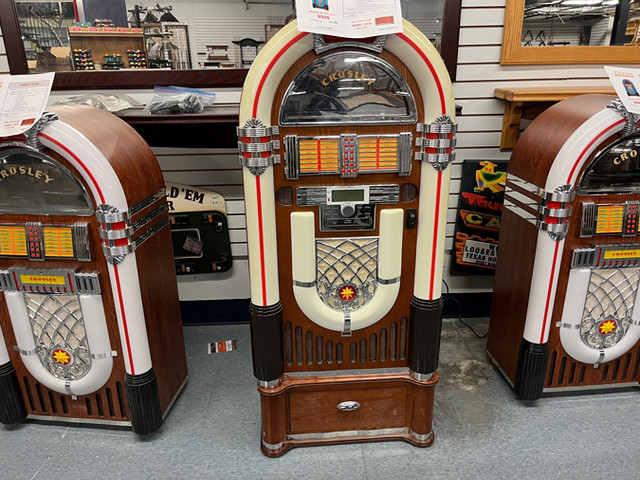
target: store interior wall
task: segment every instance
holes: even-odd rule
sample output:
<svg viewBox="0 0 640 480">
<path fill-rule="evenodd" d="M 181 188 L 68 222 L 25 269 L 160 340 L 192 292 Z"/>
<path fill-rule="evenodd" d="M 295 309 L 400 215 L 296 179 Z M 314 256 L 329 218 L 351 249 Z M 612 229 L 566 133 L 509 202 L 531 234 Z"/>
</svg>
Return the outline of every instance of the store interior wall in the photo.
<svg viewBox="0 0 640 480">
<path fill-rule="evenodd" d="M 448 258 L 451 253 L 455 218 L 459 194 L 463 160 L 508 160 L 511 151 L 500 151 L 499 146 L 504 106 L 503 101 L 494 98 L 494 88 L 503 87 L 606 86 L 610 83 L 601 65 L 534 65 L 504 66 L 499 63 L 503 31 L 505 0 L 463 0 L 458 55 L 457 78 L 453 84 L 456 103 L 462 107 L 462 115 L 458 116 L 457 155 L 452 167 L 451 193 L 448 204 L 446 251 Z M 234 149 L 191 149 L 162 147 L 154 149 L 168 181 L 188 184 L 198 187 L 223 193 L 228 201 L 230 230 L 234 259 L 232 272 L 189 276 L 178 278 L 181 300 L 207 300 L 249 298 L 248 271 L 246 256 L 246 235 L 240 169 Z M 490 292 L 492 288 L 492 276 L 455 276 L 448 273 L 449 258 L 445 262 L 445 279 L 452 293 Z M 237 89 L 215 89 L 218 103 L 239 103 L 241 90 Z M 143 103 L 152 97 L 153 91 L 130 90 L 117 93 L 126 93 Z M 176 16 L 183 21 L 186 1 L 178 0 L 172 2 Z M 86 92 L 52 92 L 51 103 L 69 96 Z M 247 10 L 240 4 L 239 16 L 265 7 L 270 10 L 276 6 L 253 5 Z M 209 2 L 197 2 L 189 7 L 194 16 Z M 0 53 L 0 72 L 8 70 L 5 56 Z M 216 5 L 216 12 L 232 12 Z M 0 41 L 0 52 L 5 48 Z"/>
</svg>

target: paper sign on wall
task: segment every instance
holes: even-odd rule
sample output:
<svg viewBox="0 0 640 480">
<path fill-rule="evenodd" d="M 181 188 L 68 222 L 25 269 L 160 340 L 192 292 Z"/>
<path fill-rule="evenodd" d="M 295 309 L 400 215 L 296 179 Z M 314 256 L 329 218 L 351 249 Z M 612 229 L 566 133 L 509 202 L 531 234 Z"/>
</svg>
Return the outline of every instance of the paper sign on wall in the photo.
<svg viewBox="0 0 640 480">
<path fill-rule="evenodd" d="M 636 113 L 640 114 L 640 70 L 627 68 L 604 66 L 607 73 L 618 96 L 627 110 L 632 113 Z"/>
<path fill-rule="evenodd" d="M 299 31 L 338 36 L 346 38 L 363 38 L 402 32 L 402 20 L 400 0 L 296 0 L 296 11 Z"/>
<path fill-rule="evenodd" d="M 0 75 L 0 137 L 6 137 L 24 133 L 41 117 L 47 104 L 54 77 L 54 72 L 40 74 L 28 75 Z"/>
</svg>

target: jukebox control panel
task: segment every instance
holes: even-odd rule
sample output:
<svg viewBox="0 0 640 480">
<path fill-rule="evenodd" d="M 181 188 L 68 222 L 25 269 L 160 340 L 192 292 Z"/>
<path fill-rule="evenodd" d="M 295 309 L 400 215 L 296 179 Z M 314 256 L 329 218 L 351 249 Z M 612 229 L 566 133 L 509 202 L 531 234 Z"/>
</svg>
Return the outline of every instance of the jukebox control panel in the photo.
<svg viewBox="0 0 640 480">
<path fill-rule="evenodd" d="M 638 235 L 638 218 L 640 202 L 634 201 L 629 201 L 619 204 L 597 204 L 593 202 L 584 202 L 582 205 L 582 214 L 580 234 L 582 238 L 592 237 L 596 235 L 620 235 L 626 237 Z"/>
<path fill-rule="evenodd" d="M 396 204 L 399 200 L 399 184 L 386 185 L 331 186 L 309 187 L 297 187 L 296 192 L 296 199 L 298 206 L 318 206 L 320 213 L 320 231 L 346 231 L 371 230 L 375 228 L 376 204 Z"/>
</svg>

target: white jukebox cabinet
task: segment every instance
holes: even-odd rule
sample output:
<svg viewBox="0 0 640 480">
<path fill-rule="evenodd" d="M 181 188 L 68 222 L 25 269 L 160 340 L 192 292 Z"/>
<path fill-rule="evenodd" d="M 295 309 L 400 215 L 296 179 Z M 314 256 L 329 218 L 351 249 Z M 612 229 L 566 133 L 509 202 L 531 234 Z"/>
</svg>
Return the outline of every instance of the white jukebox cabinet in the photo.
<svg viewBox="0 0 640 480">
<path fill-rule="evenodd" d="M 544 392 L 563 392 L 637 385 L 640 378 L 640 311 L 637 307 L 640 278 L 640 236 L 638 232 L 640 197 L 640 137 L 634 116 L 628 114 L 612 96 L 584 95 L 560 103 L 547 110 L 528 127 L 516 145 L 509 163 L 499 251 L 487 348 L 490 355 L 522 399 L 535 400 Z"/>
<path fill-rule="evenodd" d="M 240 106 L 239 149 L 243 168 L 250 267 L 252 344 L 254 372 L 258 380 L 262 411 L 262 452 L 276 457 L 295 446 L 325 443 L 402 439 L 424 447 L 434 441 L 431 424 L 442 315 L 441 283 L 448 190 L 455 143 L 454 104 L 451 85 L 442 60 L 427 39 L 407 22 L 402 33 L 360 40 L 333 38 L 299 32 L 295 20 L 279 32 L 262 50 L 248 73 Z"/>
<path fill-rule="evenodd" d="M 57 107 L 57 114 L 48 114 L 23 137 L 0 138 L 0 422 L 11 425 L 27 417 L 48 420 L 129 425 L 137 433 L 144 434 L 156 431 L 187 378 L 186 362 L 163 178 L 155 157 L 136 132 L 112 114 L 90 107 Z"/>
</svg>

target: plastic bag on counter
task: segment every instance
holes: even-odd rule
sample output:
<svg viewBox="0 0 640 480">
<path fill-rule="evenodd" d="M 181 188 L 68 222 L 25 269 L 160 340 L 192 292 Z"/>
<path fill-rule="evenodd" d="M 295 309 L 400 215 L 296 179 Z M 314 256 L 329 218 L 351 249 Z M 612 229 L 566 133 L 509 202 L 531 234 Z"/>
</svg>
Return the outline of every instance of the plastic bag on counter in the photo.
<svg viewBox="0 0 640 480">
<path fill-rule="evenodd" d="M 155 95 L 151 101 L 147 103 L 145 109 L 150 113 L 157 113 L 161 114 L 172 113 L 198 113 L 203 111 L 205 106 L 211 106 L 215 100 L 215 93 L 190 88 L 173 86 L 167 87 L 161 87 L 155 86 L 154 91 Z"/>
<path fill-rule="evenodd" d="M 127 95 L 123 94 L 99 94 L 92 94 L 72 96 L 56 102 L 52 105 L 67 104 L 74 104 L 87 105 L 102 109 L 111 112 L 115 112 L 134 107 L 140 106 L 140 103 Z"/>
</svg>

